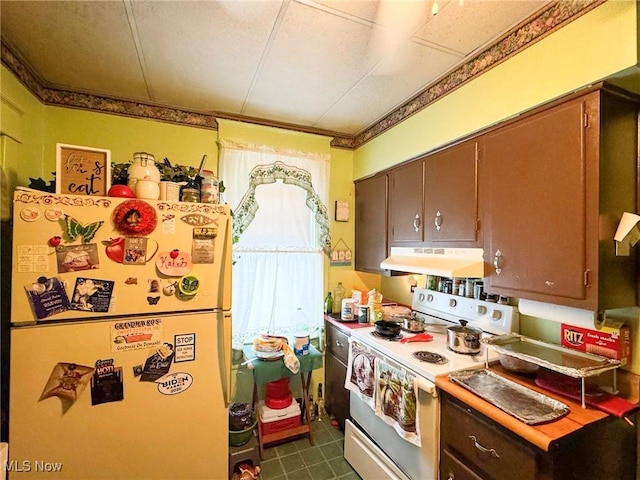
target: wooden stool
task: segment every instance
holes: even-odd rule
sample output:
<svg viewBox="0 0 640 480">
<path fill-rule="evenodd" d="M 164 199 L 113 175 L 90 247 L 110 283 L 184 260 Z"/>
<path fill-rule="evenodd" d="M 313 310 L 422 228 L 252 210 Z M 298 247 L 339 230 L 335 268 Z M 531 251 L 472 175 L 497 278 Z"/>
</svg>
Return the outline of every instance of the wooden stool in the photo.
<svg viewBox="0 0 640 480">
<path fill-rule="evenodd" d="M 237 465 L 241 463 L 248 463 L 254 466 L 260 465 L 260 457 L 259 446 L 254 429 L 254 433 L 250 439 L 246 444 L 239 446 L 229 446 L 229 478 L 231 478 Z"/>
</svg>

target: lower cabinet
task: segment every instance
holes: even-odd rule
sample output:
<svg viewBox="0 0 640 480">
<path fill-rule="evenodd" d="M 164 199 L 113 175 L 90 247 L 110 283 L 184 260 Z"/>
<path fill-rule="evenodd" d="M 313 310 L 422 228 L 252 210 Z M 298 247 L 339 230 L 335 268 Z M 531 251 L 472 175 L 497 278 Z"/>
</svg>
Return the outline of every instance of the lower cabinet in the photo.
<svg viewBox="0 0 640 480">
<path fill-rule="evenodd" d="M 440 480 L 491 479 L 495 480 L 562 479 L 635 479 L 635 460 L 636 430 L 623 420 L 612 417 L 584 428 L 576 433 L 562 438 L 550 446 L 549 451 L 542 450 L 445 392 L 440 391 L 441 411 Z"/>
<path fill-rule="evenodd" d="M 325 408 L 328 414 L 332 415 L 338 423 L 341 429 L 344 431 L 345 421 L 349 416 L 349 391 L 344 388 L 345 380 L 347 371 L 348 351 L 348 339 L 350 335 L 329 322 L 325 321 L 327 351 L 325 357 Z"/>
</svg>

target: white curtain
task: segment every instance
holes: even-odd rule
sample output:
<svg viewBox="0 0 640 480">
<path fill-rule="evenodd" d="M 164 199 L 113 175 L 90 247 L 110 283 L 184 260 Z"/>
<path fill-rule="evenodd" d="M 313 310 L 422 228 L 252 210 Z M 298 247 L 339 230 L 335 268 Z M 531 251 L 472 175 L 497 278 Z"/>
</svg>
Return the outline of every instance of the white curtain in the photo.
<svg viewBox="0 0 640 480">
<path fill-rule="evenodd" d="M 222 140 L 220 144 L 220 177 L 225 186 L 224 201 L 230 204 L 233 212 L 234 247 L 233 286 L 232 292 L 233 346 L 238 349 L 261 333 L 284 335 L 292 339 L 293 335 L 303 332 L 313 337 L 318 335 L 323 324 L 324 255 L 330 251 L 329 224 L 327 213 L 330 166 L 330 155 L 288 151 L 278 151 L 266 146 L 242 144 Z"/>
</svg>

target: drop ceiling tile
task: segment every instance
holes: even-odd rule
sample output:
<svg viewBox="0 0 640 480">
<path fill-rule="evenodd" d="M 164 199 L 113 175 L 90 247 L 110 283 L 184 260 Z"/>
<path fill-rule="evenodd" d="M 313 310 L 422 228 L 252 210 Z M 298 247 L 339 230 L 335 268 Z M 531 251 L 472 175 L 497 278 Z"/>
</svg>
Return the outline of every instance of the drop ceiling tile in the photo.
<svg viewBox="0 0 640 480">
<path fill-rule="evenodd" d="M 17 49 L 18 53 L 47 85 L 63 89 L 71 89 L 102 95 L 125 98 L 135 97 L 141 100 L 149 100 L 123 4 L 119 2 L 94 2 L 88 1 L 66 2 L 34 1 L 23 2 L 3 0 L 0 4 L 2 24 L 2 37 Z"/>
<path fill-rule="evenodd" d="M 151 2 L 134 2 L 133 11 L 153 94 L 157 101 L 205 110 L 239 113 L 252 81 L 279 10 L 280 2 L 251 2 L 251 8 L 238 8 L 235 2 L 190 2 L 187 9 L 182 2 Z"/>
<path fill-rule="evenodd" d="M 466 0 L 462 4 L 457 0 L 451 0 L 446 3 L 440 2 L 442 5 L 437 15 L 431 17 L 426 24 L 416 35 L 419 39 L 468 55 L 497 37 L 549 3 L 549 0 Z"/>
<path fill-rule="evenodd" d="M 402 104 L 409 98 L 414 96 L 423 90 L 425 83 L 429 83 L 437 79 L 443 71 L 449 70 L 461 61 L 460 57 L 440 50 L 413 44 L 404 56 L 399 54 L 393 57 L 393 62 L 381 64 L 379 69 L 375 70 L 356 86 L 324 115 L 314 126 L 318 128 L 327 128 L 332 125 L 340 131 L 345 131 L 351 134 L 355 134 L 370 126 L 372 118 L 380 119 Z"/>
<path fill-rule="evenodd" d="M 243 113 L 253 116 L 267 104 L 279 112 L 289 112 L 297 115 L 307 123 L 315 121 L 370 70 L 373 64 L 365 57 L 370 28 L 356 22 L 334 16 L 298 3 L 291 3 L 280 27 Z"/>
</svg>

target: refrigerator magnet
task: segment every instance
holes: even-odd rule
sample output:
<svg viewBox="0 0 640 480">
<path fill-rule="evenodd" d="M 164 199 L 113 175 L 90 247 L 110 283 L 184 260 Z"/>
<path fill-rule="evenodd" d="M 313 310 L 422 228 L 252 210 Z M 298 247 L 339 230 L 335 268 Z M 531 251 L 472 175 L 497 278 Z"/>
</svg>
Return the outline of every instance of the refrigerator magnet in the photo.
<svg viewBox="0 0 640 480">
<path fill-rule="evenodd" d="M 73 363 L 60 362 L 55 365 L 40 398 L 42 400 L 55 396 L 59 397 L 63 403 L 63 407 L 67 408 L 74 404 L 84 390 L 89 381 L 90 376 L 94 373 L 94 368 Z"/>
<path fill-rule="evenodd" d="M 71 302 L 71 310 L 78 310 L 96 312 L 108 312 L 111 299 L 113 293 L 114 281 L 93 279 L 90 278 L 78 277 L 72 297 Z"/>
<path fill-rule="evenodd" d="M 154 207 L 148 203 L 138 199 L 126 201 L 119 205 L 114 211 L 112 219 L 114 226 L 121 234 L 129 236 L 147 236 L 155 230 L 157 223 L 157 216 Z"/>
<path fill-rule="evenodd" d="M 153 382 L 160 378 L 168 373 L 174 356 L 173 344 L 167 343 L 163 343 L 159 348 L 150 350 L 150 355 L 145 362 L 140 379 L 142 381 L 149 381 Z"/>
<path fill-rule="evenodd" d="M 187 334 L 180 334 L 174 335 L 174 343 L 175 347 L 174 362 L 176 363 L 193 361 L 195 360 L 196 342 L 196 333 L 189 333 Z"/>
<path fill-rule="evenodd" d="M 215 239 L 217 235 L 217 228 L 193 228 L 192 253 L 192 260 L 194 264 L 214 264 L 214 253 Z"/>
<path fill-rule="evenodd" d="M 45 218 L 50 221 L 52 222 L 56 222 L 58 221 L 62 218 L 63 214 L 63 210 L 59 208 L 55 207 L 50 207 L 45 210 Z"/>
<path fill-rule="evenodd" d="M 173 248 L 171 251 L 160 252 L 157 256 L 156 261 L 156 267 L 160 273 L 169 277 L 181 277 L 188 274 L 192 268 L 192 259 L 190 254 Z"/>
<path fill-rule="evenodd" d="M 32 309 L 37 319 L 41 319 L 69 310 L 71 306 L 64 285 L 60 279 L 55 277 L 48 278 L 44 277 L 39 277 L 35 282 L 27 284 L 25 287 Z"/>
<path fill-rule="evenodd" d="M 41 215 L 39 209 L 31 207 L 26 207 L 20 211 L 20 218 L 25 221 L 28 222 L 33 222 L 39 219 Z"/>
<path fill-rule="evenodd" d="M 111 402 L 122 401 L 124 397 L 123 381 L 122 374 L 122 367 L 115 367 L 113 358 L 104 360 L 97 360 L 95 366 L 95 370 L 91 378 L 91 400 L 92 406 Z"/>
<path fill-rule="evenodd" d="M 193 379 L 192 375 L 186 372 L 176 372 L 164 376 L 155 381 L 158 385 L 158 391 L 165 395 L 174 395 L 179 394 L 187 390 L 193 383 Z"/>
</svg>

